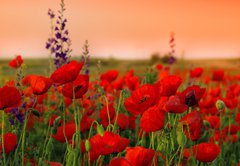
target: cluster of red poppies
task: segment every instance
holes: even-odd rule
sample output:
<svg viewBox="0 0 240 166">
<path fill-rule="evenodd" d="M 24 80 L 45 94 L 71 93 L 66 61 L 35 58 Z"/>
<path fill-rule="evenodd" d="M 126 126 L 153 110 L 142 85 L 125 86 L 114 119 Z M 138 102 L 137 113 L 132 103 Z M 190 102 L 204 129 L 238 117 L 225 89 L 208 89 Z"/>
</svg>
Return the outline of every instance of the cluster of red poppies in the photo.
<svg viewBox="0 0 240 166">
<path fill-rule="evenodd" d="M 154 83 L 150 82 L 140 83 L 145 79 L 134 75 L 134 69 L 121 76 L 117 70 L 110 70 L 102 74 L 98 78 L 90 80 L 89 75 L 81 74 L 81 69 L 85 63 L 73 60 L 56 70 L 48 77 L 37 75 L 26 75 L 16 87 L 16 81 L 8 81 L 0 90 L 0 107 L 10 118 L 14 108 L 24 117 L 29 135 L 37 123 L 44 123 L 56 131 L 49 134 L 49 137 L 61 143 L 66 143 L 68 147 L 66 151 L 70 148 L 75 149 L 79 143 L 81 154 L 80 160 L 83 164 L 108 164 L 112 166 L 134 166 L 157 165 L 161 163 L 168 165 L 186 165 L 191 163 L 193 158 L 196 162 L 211 162 L 224 153 L 220 148 L 226 143 L 237 143 L 239 139 L 237 134 L 240 130 L 240 106 L 239 102 L 240 90 L 240 75 L 226 75 L 223 70 L 212 70 L 212 76 L 207 75 L 203 76 L 204 68 L 196 68 L 189 71 L 182 71 L 181 78 L 178 71 L 172 71 L 170 67 L 164 67 L 159 63 L 154 70 L 159 75 Z M 1 138 L 0 152 L 8 155 L 18 147 L 20 139 L 18 134 L 11 131 L 11 128 L 7 127 L 8 123 L 2 123 L 1 128 L 7 130 Z M 20 68 L 23 61 L 21 56 L 17 56 L 8 65 L 16 69 Z M 37 165 L 39 159 L 25 155 L 24 159 L 33 165 Z M 56 162 L 44 161 L 52 165 L 59 165 L 67 163 L 60 158 Z M 79 129 L 81 138 L 78 143 L 74 138 Z M 13 119 L 16 124 L 17 119 Z M 78 114 L 74 115 L 77 110 Z"/>
</svg>

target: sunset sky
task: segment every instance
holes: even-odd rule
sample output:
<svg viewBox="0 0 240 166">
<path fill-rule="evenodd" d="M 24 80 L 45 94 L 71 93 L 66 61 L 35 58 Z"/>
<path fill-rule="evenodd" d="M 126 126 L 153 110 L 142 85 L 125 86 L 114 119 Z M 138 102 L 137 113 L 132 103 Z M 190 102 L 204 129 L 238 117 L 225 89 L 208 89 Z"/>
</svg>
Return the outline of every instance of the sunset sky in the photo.
<svg viewBox="0 0 240 166">
<path fill-rule="evenodd" d="M 90 51 L 91 55 L 96 56 L 107 57 L 112 56 L 116 58 L 127 58 L 131 59 L 138 58 L 148 58 L 151 53 L 157 52 L 164 53 L 169 51 L 169 44 L 170 32 L 174 31 L 176 40 L 176 52 L 179 58 L 183 53 L 186 58 L 209 58 L 240 57 L 240 0 L 65 0 L 67 10 L 65 15 L 68 20 L 67 27 L 69 30 L 72 43 L 73 54 L 77 55 L 81 54 L 81 50 L 84 40 L 88 39 L 90 44 Z M 45 43 L 50 33 L 50 21 L 46 11 L 50 8 L 56 11 L 60 8 L 59 5 L 60 0 L 0 0 L 0 57 L 12 57 L 17 54 L 21 54 L 24 57 L 29 57 L 48 56 L 48 52 L 45 48 Z"/>
</svg>

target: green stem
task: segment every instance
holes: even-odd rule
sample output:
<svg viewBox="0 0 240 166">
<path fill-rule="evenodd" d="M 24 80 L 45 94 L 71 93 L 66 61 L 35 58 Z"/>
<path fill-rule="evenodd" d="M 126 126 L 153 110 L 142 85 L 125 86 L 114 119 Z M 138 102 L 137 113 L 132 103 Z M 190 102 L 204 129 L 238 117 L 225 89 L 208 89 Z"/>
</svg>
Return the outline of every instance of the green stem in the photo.
<svg viewBox="0 0 240 166">
<path fill-rule="evenodd" d="M 104 95 L 105 102 L 106 102 L 107 111 L 109 126 L 111 124 L 111 120 L 109 110 L 108 100 L 106 96 Z M 108 129 L 108 128 L 107 127 L 107 129 Z"/>
<path fill-rule="evenodd" d="M 3 157 L 3 165 L 5 166 L 6 164 L 5 148 L 4 145 L 4 124 L 5 118 L 4 120 L 5 114 L 4 110 L 2 110 L 2 139 L 1 137 L 2 141 L 2 145 Z"/>
<path fill-rule="evenodd" d="M 117 120 L 118 120 L 118 116 L 120 109 L 122 97 L 122 90 L 120 93 L 118 104 L 116 115 L 116 118 L 114 122 L 113 128 L 113 132 L 115 132 Z"/>
</svg>

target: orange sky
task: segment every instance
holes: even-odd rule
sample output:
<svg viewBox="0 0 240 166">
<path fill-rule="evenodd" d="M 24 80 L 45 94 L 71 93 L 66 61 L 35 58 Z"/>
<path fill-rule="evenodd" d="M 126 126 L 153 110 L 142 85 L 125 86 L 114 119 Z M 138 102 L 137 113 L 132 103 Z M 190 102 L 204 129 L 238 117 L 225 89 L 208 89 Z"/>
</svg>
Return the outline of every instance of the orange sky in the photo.
<svg viewBox="0 0 240 166">
<path fill-rule="evenodd" d="M 107 57 L 111 55 L 117 58 L 147 58 L 152 52 L 159 52 L 163 53 L 169 51 L 169 44 L 168 44 L 170 32 L 174 31 L 176 35 L 176 49 L 178 57 L 184 52 L 186 58 L 240 57 L 240 0 L 65 0 L 67 9 L 66 14 L 68 21 L 67 27 L 70 32 L 70 37 L 72 41 L 73 54 L 80 54 L 83 43 L 85 39 L 89 40 L 91 54 L 95 56 L 102 56 Z M 11 57 L 16 54 L 21 54 L 25 57 L 35 57 L 38 55 L 46 55 L 49 53 L 45 49 L 45 43 L 50 31 L 50 23 L 47 15 L 48 7 L 56 11 L 59 7 L 60 0 L 0 0 L 0 57 Z"/>
</svg>

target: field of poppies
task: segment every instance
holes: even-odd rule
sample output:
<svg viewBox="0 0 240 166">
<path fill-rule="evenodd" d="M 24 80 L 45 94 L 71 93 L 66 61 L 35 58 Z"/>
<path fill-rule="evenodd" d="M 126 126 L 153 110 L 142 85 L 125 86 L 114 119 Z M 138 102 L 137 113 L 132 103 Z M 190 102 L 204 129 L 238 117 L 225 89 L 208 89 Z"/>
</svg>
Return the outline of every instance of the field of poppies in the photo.
<svg viewBox="0 0 240 166">
<path fill-rule="evenodd" d="M 239 133 L 240 129 L 240 114 L 239 110 L 240 78 L 238 71 L 226 72 L 222 69 L 205 71 L 204 68 L 198 67 L 180 70 L 172 65 L 154 64 L 141 74 L 137 73 L 132 69 L 125 73 L 120 72 L 114 69 L 101 72 L 101 63 L 97 64 L 99 73 L 92 77 L 86 58 L 80 61 L 72 60 L 54 70 L 48 75 L 24 74 L 25 66 L 24 61 L 20 55 L 8 62 L 9 68 L 15 72 L 15 79 L 4 82 L 0 89 L 1 127 L 1 143 L 0 147 L 1 157 L 0 165 L 122 165 L 141 166 L 152 165 L 238 165 L 240 153 Z"/>
<path fill-rule="evenodd" d="M 90 60 L 89 45 L 86 41 L 80 58 L 71 57 L 71 44 L 66 27 L 67 20 L 64 16 L 65 7 L 63 0 L 57 18 L 52 10 L 47 11 L 52 23 L 51 30 L 52 34 L 47 41 L 46 47 L 49 51 L 50 56 L 49 60 L 28 60 L 18 55 L 7 61 L 0 61 L 0 166 L 92 166 L 193 166 L 197 165 L 202 166 L 206 165 L 217 166 L 240 166 L 240 79 L 239 64 L 232 67 L 218 63 L 206 63 L 177 60 L 174 56 L 174 38 L 170 40 L 171 51 L 166 62 L 152 61 L 119 62 L 115 60 L 95 61 Z"/>
</svg>

